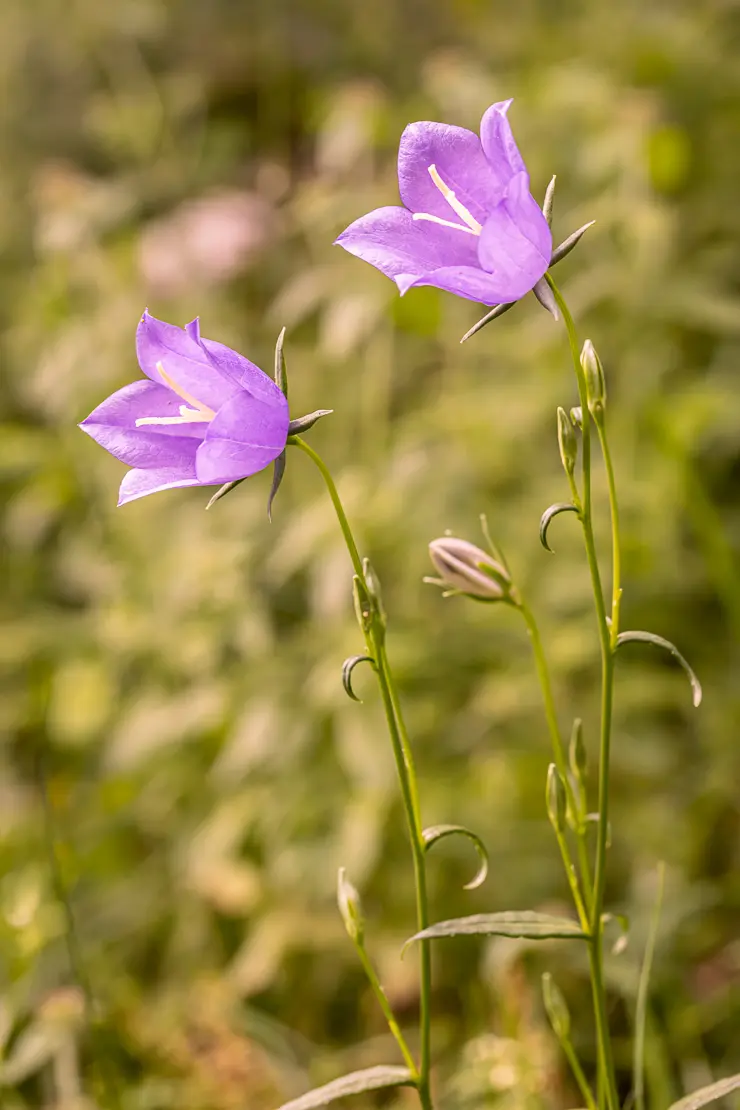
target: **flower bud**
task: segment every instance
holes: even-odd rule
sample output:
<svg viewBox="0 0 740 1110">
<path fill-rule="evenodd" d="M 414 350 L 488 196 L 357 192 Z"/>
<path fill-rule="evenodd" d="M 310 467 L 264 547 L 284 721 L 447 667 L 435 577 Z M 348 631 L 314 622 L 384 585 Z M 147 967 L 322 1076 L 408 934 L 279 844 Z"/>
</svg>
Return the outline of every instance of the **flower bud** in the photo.
<svg viewBox="0 0 740 1110">
<path fill-rule="evenodd" d="M 565 470 L 568 475 L 573 475 L 578 455 L 578 439 L 572 421 L 562 407 L 557 408 L 557 422 L 558 440 L 561 459 Z"/>
<path fill-rule="evenodd" d="M 606 402 L 606 391 L 603 367 L 591 341 L 585 340 L 580 359 L 586 381 L 589 411 L 595 418 L 603 413 Z"/>
<path fill-rule="evenodd" d="M 427 580 L 446 589 L 465 594 L 483 601 L 508 600 L 511 582 L 507 569 L 487 553 L 472 543 L 455 537 L 447 536 L 434 540 L 428 545 L 431 560 L 440 578 Z"/>
<path fill-rule="evenodd" d="M 548 770 L 546 792 L 546 799 L 548 815 L 555 830 L 558 834 L 564 833 L 566 827 L 567 811 L 567 800 L 565 786 L 561 776 L 554 763 L 550 763 Z"/>
<path fill-rule="evenodd" d="M 560 1041 L 569 1037 L 570 1031 L 570 1015 L 563 996 L 549 972 L 545 972 L 542 978 L 542 984 L 544 1007 L 554 1032 Z"/>
<path fill-rule="evenodd" d="M 573 406 L 570 411 L 570 418 L 574 426 L 579 429 L 582 429 L 583 425 L 583 416 L 581 406 Z"/>
<path fill-rule="evenodd" d="M 345 868 L 340 868 L 338 873 L 337 896 L 338 906 L 348 934 L 355 944 L 362 945 L 364 933 L 364 921 L 359 893 L 354 886 L 346 877 Z"/>
</svg>

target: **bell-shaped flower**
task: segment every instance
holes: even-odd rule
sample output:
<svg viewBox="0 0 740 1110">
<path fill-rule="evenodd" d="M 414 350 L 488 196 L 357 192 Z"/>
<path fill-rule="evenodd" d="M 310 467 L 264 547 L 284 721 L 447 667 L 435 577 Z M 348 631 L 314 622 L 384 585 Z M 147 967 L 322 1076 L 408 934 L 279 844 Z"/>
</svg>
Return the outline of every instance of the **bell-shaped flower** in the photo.
<svg viewBox="0 0 740 1110">
<path fill-rule="evenodd" d="M 335 241 L 394 280 L 403 294 L 413 286 L 431 285 L 489 306 L 516 301 L 532 289 L 549 267 L 553 243 L 547 219 L 530 192 L 529 177 L 506 118 L 510 100 L 493 104 L 481 118 L 480 137 L 467 129 L 434 122 L 415 122 L 406 127 L 401 137 L 398 160 L 399 190 L 403 206 L 382 207 L 356 220 Z"/>
<path fill-rule="evenodd" d="M 145 312 L 138 326 L 136 339 L 138 362 L 146 377 L 125 386 L 106 399 L 79 426 L 106 450 L 132 468 L 125 474 L 120 488 L 119 505 L 158 491 L 177 487 L 219 485 L 245 478 L 267 467 L 284 451 L 289 431 L 288 403 L 281 389 L 251 361 L 222 344 L 201 337 L 197 318 L 183 329 L 156 319 Z"/>
</svg>

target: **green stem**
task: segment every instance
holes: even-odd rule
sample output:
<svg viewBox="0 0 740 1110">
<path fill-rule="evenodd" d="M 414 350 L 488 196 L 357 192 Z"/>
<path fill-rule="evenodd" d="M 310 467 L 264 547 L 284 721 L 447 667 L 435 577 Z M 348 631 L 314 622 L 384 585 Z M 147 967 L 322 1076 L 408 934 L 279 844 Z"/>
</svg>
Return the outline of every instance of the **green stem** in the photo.
<svg viewBox="0 0 740 1110">
<path fill-rule="evenodd" d="M 619 633 L 620 606 L 621 600 L 621 567 L 619 513 L 614 472 L 604 420 L 603 412 L 594 420 L 599 438 L 606 470 L 611 520 L 612 542 L 612 597 L 610 637 L 612 651 L 615 650 Z"/>
<path fill-rule="evenodd" d="M 546 719 L 551 739 L 556 767 L 564 783 L 569 809 L 576 824 L 578 858 L 583 890 L 577 885 L 573 892 L 576 906 L 582 918 L 582 924 L 587 925 L 581 912 L 582 896 L 586 906 L 591 906 L 591 888 L 590 871 L 584 833 L 582 806 L 574 791 L 557 716 L 547 660 L 538 626 L 533 613 L 524 600 L 520 598 L 519 607 L 526 624 L 533 651 L 536 669 L 542 694 Z M 571 882 L 570 859 L 566 846 L 564 861 L 569 882 Z"/>
<path fill-rule="evenodd" d="M 426 880 L 425 855 L 416 773 L 409 739 L 401 710 L 399 697 L 386 652 L 383 630 L 373 618 L 368 634 L 381 696 L 396 764 L 412 851 L 415 882 L 418 931 L 425 929 L 429 923 L 428 897 Z M 420 1063 L 418 1071 L 417 1088 L 423 1110 L 432 1110 L 430 1087 L 431 971 L 430 941 L 421 941 L 420 946 Z M 321 457 L 300 436 L 291 436 L 288 442 L 298 447 L 313 461 L 322 475 L 334 508 L 356 574 L 364 583 L 365 573 L 355 540 L 332 476 Z"/>
<path fill-rule="evenodd" d="M 636 1002 L 633 1074 L 635 1110 L 645 1110 L 645 1049 L 648 1007 L 648 992 L 663 899 L 665 875 L 665 865 L 661 863 L 658 870 L 658 891 L 650 922 L 646 947 L 640 974 Z"/>
<path fill-rule="evenodd" d="M 60 863 L 57 844 L 56 823 L 49 791 L 43 752 L 38 751 L 36 762 L 36 775 L 43 816 L 43 832 L 51 879 L 56 898 L 63 908 L 65 919 L 65 939 L 68 959 L 73 976 L 83 996 L 85 1018 L 95 1052 L 95 1058 L 92 1065 L 97 1093 L 103 1105 L 112 1110 L 117 1110 L 120 1106 L 118 1087 L 99 1025 L 94 996 L 86 971 L 74 913 Z"/>
<path fill-rule="evenodd" d="M 584 1098 L 588 1110 L 597 1110 L 597 1105 L 572 1043 L 566 1038 L 561 1041 L 561 1046 L 570 1066 L 579 1088 Z"/>
<path fill-rule="evenodd" d="M 599 820 L 597 838 L 593 896 L 591 906 L 591 939 L 589 954 L 597 1039 L 604 1076 L 604 1086 L 609 1110 L 620 1110 L 608 1022 L 603 969 L 603 940 L 602 919 L 605 889 L 609 810 L 610 753 L 614 659 L 593 531 L 591 497 L 590 417 L 585 376 L 580 361 L 580 354 L 574 321 L 560 292 L 549 273 L 546 278 L 564 319 L 578 387 L 582 416 L 582 460 L 583 492 L 581 520 L 596 612 L 601 654 L 601 710 L 598 799 Z"/>
<path fill-rule="evenodd" d="M 416 1083 L 419 1077 L 418 1069 L 394 1014 L 386 994 L 379 980 L 374 967 L 362 943 L 354 942 L 361 963 L 386 1020 L 390 1030 L 397 1043 L 405 1061 Z"/>
</svg>

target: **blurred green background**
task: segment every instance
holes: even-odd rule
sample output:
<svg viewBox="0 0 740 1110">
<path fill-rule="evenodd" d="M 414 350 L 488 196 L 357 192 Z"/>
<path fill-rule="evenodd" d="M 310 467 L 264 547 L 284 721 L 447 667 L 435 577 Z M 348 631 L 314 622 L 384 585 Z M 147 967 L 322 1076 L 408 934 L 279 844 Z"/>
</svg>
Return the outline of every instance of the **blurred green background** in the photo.
<svg viewBox="0 0 740 1110">
<path fill-rule="evenodd" d="M 103 1057 L 123 1110 L 263 1110 L 349 1069 L 397 1059 L 335 908 L 337 866 L 363 891 L 370 947 L 401 1020 L 413 1030 L 417 1003 L 416 960 L 398 955 L 414 924 L 411 874 L 392 761 L 371 676 L 357 672 L 360 707 L 341 691 L 341 660 L 362 648 L 351 608 L 349 562 L 318 474 L 294 452 L 268 525 L 269 473 L 256 477 L 205 515 L 205 491 L 181 490 L 115 508 L 122 468 L 75 427 L 110 392 L 138 375 L 133 338 L 142 308 L 180 325 L 199 313 L 203 334 L 236 347 L 269 371 L 276 334 L 284 324 L 293 411 L 336 410 L 309 435 L 332 467 L 357 530 L 381 577 L 391 621 L 389 638 L 418 758 L 425 822 L 466 822 L 486 839 L 492 872 L 481 890 L 462 891 L 476 863 L 466 842 L 444 842 L 429 859 L 433 916 L 567 905 L 567 891 L 543 808 L 548 743 L 524 627 L 513 612 L 451 600 L 422 585 L 428 541 L 448 529 L 478 542 L 481 510 L 540 616 L 554 672 L 563 729 L 579 713 L 594 750 L 599 653 L 579 535 L 570 516 L 552 526 L 553 558 L 537 542 L 539 513 L 567 494 L 555 443 L 554 408 L 576 402 L 563 332 L 531 297 L 462 348 L 458 341 L 481 310 L 427 288 L 399 298 L 392 283 L 332 245 L 333 237 L 362 212 L 397 200 L 394 154 L 405 122 L 428 118 L 474 127 L 491 101 L 515 96 L 510 117 L 538 197 L 556 172 L 555 241 L 591 218 L 598 222 L 556 274 L 584 336 L 591 336 L 608 370 L 611 436 L 624 518 L 624 626 L 654 629 L 685 649 L 705 684 L 705 704 L 695 712 L 681 671 L 647 647 L 625 653 L 618 668 L 609 907 L 631 917 L 628 949 L 609 961 L 612 1018 L 626 1094 L 635 985 L 661 859 L 667 862 L 666 898 L 654 975 L 647 1062 L 651 1108 L 740 1067 L 740 585 L 738 581 L 740 442 L 740 8 L 735 0 L 519 0 L 377 0 L 369 7 L 328 0 L 4 0 L 0 6 L 0 231 L 2 563 L 2 655 L 0 808 L 1 1106 L 8 1109 L 115 1105 L 97 1093 L 94 1061 Z M 550 968 L 568 999 L 586 1068 L 594 1062 L 584 954 L 571 945 L 453 940 L 435 948 L 435 1061 L 441 1108 L 560 1108 L 579 1104 L 540 1007 L 539 974 Z M 65 944 L 65 916 L 51 877 L 41 782 L 47 780 L 59 865 L 71 895 L 82 960 L 100 1011 L 100 1036 L 90 1039 Z M 601 469 L 596 474 L 600 539 L 608 540 Z M 351 1105 L 412 1107 L 405 1094 Z"/>
</svg>

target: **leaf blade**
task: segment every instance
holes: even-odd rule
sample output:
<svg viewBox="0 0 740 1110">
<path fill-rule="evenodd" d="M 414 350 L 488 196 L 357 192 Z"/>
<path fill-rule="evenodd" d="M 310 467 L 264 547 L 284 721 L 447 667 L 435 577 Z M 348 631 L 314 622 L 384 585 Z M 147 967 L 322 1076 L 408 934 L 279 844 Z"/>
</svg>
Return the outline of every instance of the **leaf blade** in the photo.
<svg viewBox="0 0 740 1110">
<path fill-rule="evenodd" d="M 693 705 L 696 709 L 701 703 L 703 695 L 701 683 L 689 663 L 674 644 L 670 641 L 654 633 L 641 630 L 631 630 L 620 633 L 617 639 L 615 649 L 629 642 L 642 642 L 649 643 L 662 648 L 674 657 L 684 670 L 691 684 Z"/>
<path fill-rule="evenodd" d="M 669 1110 L 696 1110 L 731 1093 L 736 1090 L 740 1089 L 740 1073 L 727 1077 L 694 1092 L 672 1104 Z"/>
<path fill-rule="evenodd" d="M 378 1065 L 373 1067 L 351 1073 L 330 1082 L 282 1105 L 278 1110 L 311 1110 L 330 1105 L 334 1100 L 367 1091 L 393 1087 L 415 1085 L 414 1077 L 407 1067 Z"/>
<path fill-rule="evenodd" d="M 416 934 L 408 940 L 407 944 L 422 939 L 439 939 L 456 936 L 471 935 L 497 936 L 537 940 L 556 939 L 589 939 L 576 920 L 532 911 L 505 911 L 497 913 L 481 914 L 439 922 Z"/>
</svg>

